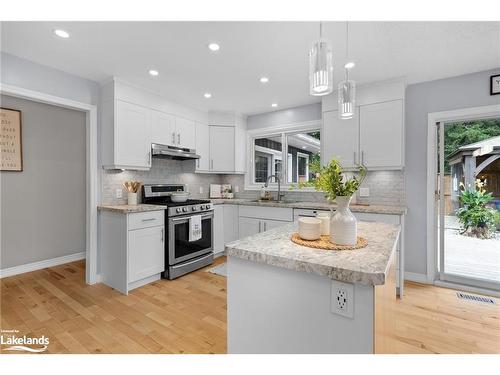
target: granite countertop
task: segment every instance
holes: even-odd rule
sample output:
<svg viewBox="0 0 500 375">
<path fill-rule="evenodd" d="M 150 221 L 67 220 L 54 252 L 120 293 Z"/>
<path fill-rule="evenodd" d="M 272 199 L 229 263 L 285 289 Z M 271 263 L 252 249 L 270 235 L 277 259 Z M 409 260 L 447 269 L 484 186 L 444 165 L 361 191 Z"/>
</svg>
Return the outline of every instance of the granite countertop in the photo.
<svg viewBox="0 0 500 375">
<path fill-rule="evenodd" d="M 345 282 L 372 285 L 384 285 L 392 255 L 394 257 L 401 226 L 377 222 L 359 222 L 358 224 L 358 235 L 367 238 L 368 246 L 362 249 L 337 251 L 308 248 L 294 243 L 290 239 L 292 234 L 297 231 L 297 223 L 292 223 L 227 244 L 226 249 L 228 256 L 302 272 L 312 273 Z"/>
<path fill-rule="evenodd" d="M 254 206 L 275 207 L 283 207 L 288 208 L 328 210 L 331 208 L 336 208 L 337 204 L 330 204 L 326 202 L 288 202 L 266 201 L 259 201 L 248 199 L 211 199 L 211 201 L 214 205 L 225 204 L 248 205 Z M 377 205 L 371 205 L 351 204 L 349 209 L 354 212 L 388 214 L 399 215 L 405 215 L 407 211 L 407 208 L 403 206 Z"/>
<path fill-rule="evenodd" d="M 98 205 L 98 210 L 103 211 L 109 211 L 120 212 L 125 214 L 132 213 L 148 212 L 149 211 L 165 210 L 168 207 L 160 205 L 140 204 L 137 205 Z"/>
</svg>

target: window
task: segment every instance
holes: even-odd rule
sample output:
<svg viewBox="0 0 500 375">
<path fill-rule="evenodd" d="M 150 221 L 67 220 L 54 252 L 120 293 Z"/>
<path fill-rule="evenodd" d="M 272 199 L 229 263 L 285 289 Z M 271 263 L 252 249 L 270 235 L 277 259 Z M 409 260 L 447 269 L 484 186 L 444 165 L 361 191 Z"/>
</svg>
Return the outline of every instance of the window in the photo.
<svg viewBox="0 0 500 375">
<path fill-rule="evenodd" d="M 319 166 L 320 160 L 321 139 L 319 125 L 318 123 L 313 126 L 308 127 L 302 126 L 284 130 L 279 132 L 268 133 L 264 130 L 259 134 L 257 130 L 249 132 L 250 136 L 251 148 L 253 152 L 249 166 L 249 170 L 247 175 L 249 182 L 247 188 L 251 188 L 258 189 L 273 175 L 278 177 L 283 185 L 291 185 L 313 181 L 316 177 L 316 171 Z M 274 178 L 268 183 L 271 185 L 277 185 Z M 284 150 L 287 150 L 286 157 L 284 155 Z"/>
</svg>

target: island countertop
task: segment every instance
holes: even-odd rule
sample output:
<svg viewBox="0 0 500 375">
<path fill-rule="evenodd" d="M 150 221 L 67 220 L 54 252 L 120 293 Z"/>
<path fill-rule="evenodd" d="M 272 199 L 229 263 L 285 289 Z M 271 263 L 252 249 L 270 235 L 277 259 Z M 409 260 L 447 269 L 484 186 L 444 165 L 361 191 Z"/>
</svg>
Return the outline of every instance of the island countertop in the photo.
<svg viewBox="0 0 500 375">
<path fill-rule="evenodd" d="M 378 222 L 366 222 L 358 221 L 358 236 L 364 237 L 368 242 L 368 246 L 362 249 L 337 251 L 331 250 L 314 249 L 296 244 L 291 241 L 292 234 L 297 231 L 297 222 L 292 223 L 227 244 L 226 249 L 228 256 L 287 269 L 303 272 L 312 273 L 345 282 L 369 285 L 384 285 L 392 257 L 394 257 L 400 232 L 400 226 Z"/>
</svg>

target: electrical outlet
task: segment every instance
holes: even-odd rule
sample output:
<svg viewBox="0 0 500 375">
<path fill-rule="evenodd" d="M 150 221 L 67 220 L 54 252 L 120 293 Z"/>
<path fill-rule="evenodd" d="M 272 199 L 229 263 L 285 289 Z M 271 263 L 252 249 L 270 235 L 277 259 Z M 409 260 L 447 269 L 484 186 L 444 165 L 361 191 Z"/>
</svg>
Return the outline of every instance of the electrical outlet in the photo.
<svg viewBox="0 0 500 375">
<path fill-rule="evenodd" d="M 199 189 L 199 194 L 203 194 L 204 188 L 203 190 L 203 186 L 200 186 Z"/>
<path fill-rule="evenodd" d="M 235 185 L 234 191 L 235 193 L 239 193 L 239 186 L 237 185 Z"/>
<path fill-rule="evenodd" d="M 354 284 L 346 283 L 334 280 L 333 279 L 331 286 L 331 312 L 338 315 L 353 319 L 354 317 Z"/>
<path fill-rule="evenodd" d="M 360 188 L 359 191 L 359 196 L 362 197 L 368 197 L 370 196 L 370 192 L 369 188 L 365 187 L 364 188 Z"/>
<path fill-rule="evenodd" d="M 122 189 L 116 189 L 116 197 L 117 199 L 121 199 L 123 195 L 123 193 Z"/>
</svg>

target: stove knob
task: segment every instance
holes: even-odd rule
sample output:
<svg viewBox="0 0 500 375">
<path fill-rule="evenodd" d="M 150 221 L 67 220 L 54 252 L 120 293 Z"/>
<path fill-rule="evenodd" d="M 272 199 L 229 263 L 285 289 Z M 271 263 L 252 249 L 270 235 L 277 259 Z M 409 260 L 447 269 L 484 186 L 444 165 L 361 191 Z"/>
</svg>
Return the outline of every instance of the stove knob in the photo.
<svg viewBox="0 0 500 375">
<path fill-rule="evenodd" d="M 183 207 L 182 210 L 183 212 L 187 212 L 188 210 L 188 208 L 187 207 Z"/>
<path fill-rule="evenodd" d="M 197 211 L 197 207 L 195 206 L 193 206 L 192 209 L 192 211 Z"/>
<path fill-rule="evenodd" d="M 178 213 L 180 213 L 182 211 L 181 208 L 177 208 L 176 211 Z"/>
<path fill-rule="evenodd" d="M 212 207 L 210 205 L 205 205 L 207 206 L 204 208 L 209 209 Z"/>
</svg>

